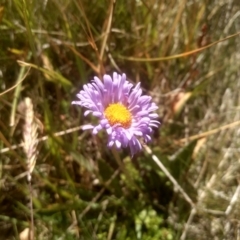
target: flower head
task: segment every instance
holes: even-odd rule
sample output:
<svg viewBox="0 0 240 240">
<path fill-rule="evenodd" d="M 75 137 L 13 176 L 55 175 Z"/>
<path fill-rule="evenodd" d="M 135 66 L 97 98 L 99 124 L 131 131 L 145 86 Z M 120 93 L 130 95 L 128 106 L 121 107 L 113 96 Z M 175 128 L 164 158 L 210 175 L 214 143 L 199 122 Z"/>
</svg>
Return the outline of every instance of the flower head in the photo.
<svg viewBox="0 0 240 240">
<path fill-rule="evenodd" d="M 99 119 L 99 123 L 95 126 L 91 124 L 83 126 L 83 130 L 92 129 L 93 134 L 97 134 L 100 130 L 105 129 L 108 135 L 108 146 L 111 147 L 115 145 L 118 149 L 129 146 L 132 156 L 143 148 L 142 147 L 140 140 L 141 137 L 145 142 L 151 141 L 152 127 L 158 127 L 161 123 L 156 120 L 159 116 L 154 111 L 158 109 L 157 105 L 152 102 L 152 98 L 149 96 L 142 95 L 142 90 L 139 82 L 134 88 L 133 84 L 127 81 L 125 74 L 120 75 L 116 73 L 113 73 L 113 78 L 109 75 L 103 75 L 103 83 L 98 77 L 94 77 L 91 83 L 84 85 L 82 90 L 77 94 L 79 101 L 73 101 L 72 104 L 76 104 L 86 108 L 87 109 L 84 114 L 86 116 L 90 113 Z"/>
</svg>

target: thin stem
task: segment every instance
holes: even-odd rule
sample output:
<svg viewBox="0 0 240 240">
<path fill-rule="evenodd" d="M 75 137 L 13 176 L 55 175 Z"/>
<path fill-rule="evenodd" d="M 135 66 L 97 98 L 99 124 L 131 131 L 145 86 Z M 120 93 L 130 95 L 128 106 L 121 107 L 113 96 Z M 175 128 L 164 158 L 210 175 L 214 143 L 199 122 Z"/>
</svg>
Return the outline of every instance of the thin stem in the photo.
<svg viewBox="0 0 240 240">
<path fill-rule="evenodd" d="M 33 240 L 34 238 L 34 220 L 33 205 L 33 195 L 32 186 L 31 179 L 29 179 L 28 183 L 29 187 L 30 199 L 30 211 L 31 225 L 29 233 L 29 239 Z"/>
<path fill-rule="evenodd" d="M 162 163 L 158 157 L 156 155 L 152 154 L 152 152 L 150 148 L 146 146 L 144 146 L 148 154 L 150 154 L 153 160 L 159 167 L 169 179 L 178 191 L 182 194 L 186 201 L 190 204 L 192 208 L 195 208 L 195 205 L 191 199 L 188 195 L 178 183 L 175 179 L 170 173 L 167 169 Z"/>
<path fill-rule="evenodd" d="M 115 147 L 112 147 L 112 152 L 116 161 L 119 166 L 121 170 L 125 175 L 128 180 L 138 191 L 139 192 L 141 193 L 142 192 L 138 186 L 137 186 L 132 178 L 129 174 L 124 165 L 120 157 L 118 152 Z"/>
</svg>

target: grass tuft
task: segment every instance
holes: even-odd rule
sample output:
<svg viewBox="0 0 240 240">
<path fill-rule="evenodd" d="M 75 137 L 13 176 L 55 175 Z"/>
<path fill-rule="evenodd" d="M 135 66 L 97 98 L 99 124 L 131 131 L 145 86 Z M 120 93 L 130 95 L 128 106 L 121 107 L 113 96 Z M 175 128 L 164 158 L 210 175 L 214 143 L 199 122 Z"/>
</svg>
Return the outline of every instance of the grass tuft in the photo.
<svg viewBox="0 0 240 240">
<path fill-rule="evenodd" d="M 159 240 L 222 239 L 239 239 L 239 124 L 240 46 L 239 1 L 198 0 L 194 1 L 178 0 L 149 1 L 139 0 L 124 1 L 50 0 L 39 1 L 19 0 L 3 0 L 0 4 L 0 154 L 0 239 L 21 239 L 34 233 L 31 237 L 37 239 Z M 90 117 L 84 117 L 81 109 L 72 108 L 71 104 L 79 90 L 95 76 L 101 77 L 105 72 L 111 75 L 113 71 L 126 74 L 132 83 L 141 82 L 144 92 L 151 95 L 158 105 L 162 127 L 154 132 L 154 139 L 148 149 L 131 159 L 126 149 L 114 156 L 106 146 L 106 136 L 102 133 L 94 137 L 90 132 L 81 130 L 81 126 L 95 119 Z M 29 195 L 33 206 L 29 208 Z"/>
</svg>

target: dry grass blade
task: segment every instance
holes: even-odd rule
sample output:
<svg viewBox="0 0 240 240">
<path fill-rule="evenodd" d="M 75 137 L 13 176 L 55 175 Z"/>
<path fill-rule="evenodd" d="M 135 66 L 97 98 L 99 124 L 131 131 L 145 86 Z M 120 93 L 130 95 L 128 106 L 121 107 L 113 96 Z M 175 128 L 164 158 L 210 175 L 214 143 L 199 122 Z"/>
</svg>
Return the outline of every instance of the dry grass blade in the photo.
<svg viewBox="0 0 240 240">
<path fill-rule="evenodd" d="M 23 77 L 19 80 L 18 80 L 16 84 L 8 89 L 1 93 L 0 92 L 0 96 L 2 96 L 7 93 L 11 91 L 15 88 L 23 81 L 24 81 L 24 80 L 29 73 L 29 72 L 31 68 L 29 68 Z"/>
<path fill-rule="evenodd" d="M 111 27 L 112 21 L 114 7 L 115 1 L 116 0 L 112 0 L 110 6 L 109 12 L 108 16 L 109 15 L 106 25 L 106 31 L 105 29 L 106 34 L 104 36 L 100 52 L 99 61 L 100 63 L 98 67 L 103 70 L 103 57 L 106 47 L 108 38 L 111 31 Z"/>
<path fill-rule="evenodd" d="M 147 146 L 145 145 L 144 147 L 147 153 L 151 156 L 153 160 L 172 183 L 177 190 L 182 194 L 184 198 L 190 205 L 193 209 L 195 209 L 195 205 L 192 200 L 184 190 L 179 184 L 176 180 L 170 173 L 167 169 L 162 163 L 156 155 L 152 154 L 152 153 L 151 149 Z"/>
<path fill-rule="evenodd" d="M 240 125 L 240 121 L 237 121 L 233 122 L 229 124 L 227 124 L 223 126 L 219 127 L 215 129 L 210 130 L 206 132 L 195 135 L 188 138 L 189 141 L 191 141 L 202 138 L 210 136 L 224 130 L 232 128 L 237 126 Z M 184 142 L 188 139 L 184 138 L 179 140 L 180 142 Z"/>
<path fill-rule="evenodd" d="M 10 146 L 10 144 L 6 141 L 8 140 L 4 139 L 0 131 L 0 137 L 3 142 L 4 140 L 5 145 L 9 146 L 6 148 L 0 149 L 0 153 L 5 153 L 10 151 L 15 152 L 12 150 L 22 147 L 24 147 L 24 143 L 14 145 Z M 71 128 L 64 131 L 61 131 L 53 134 L 53 136 L 57 137 L 58 136 L 63 136 L 63 135 L 72 133 L 78 131 L 82 129 L 82 126 L 78 126 L 78 127 Z M 37 142 L 45 141 L 50 138 L 48 137 L 50 136 L 44 136 L 42 137 L 37 139 Z"/>
<path fill-rule="evenodd" d="M 161 61 L 170 60 L 178 58 L 180 58 L 196 54 L 209 48 L 212 47 L 217 44 L 230 39 L 231 38 L 236 37 L 240 35 L 240 32 L 238 32 L 236 33 L 219 40 L 212 43 L 206 46 L 202 47 L 186 52 L 170 56 L 165 57 L 147 58 L 128 57 L 122 56 L 118 56 L 121 58 L 129 61 L 146 62 L 150 62 Z"/>
</svg>

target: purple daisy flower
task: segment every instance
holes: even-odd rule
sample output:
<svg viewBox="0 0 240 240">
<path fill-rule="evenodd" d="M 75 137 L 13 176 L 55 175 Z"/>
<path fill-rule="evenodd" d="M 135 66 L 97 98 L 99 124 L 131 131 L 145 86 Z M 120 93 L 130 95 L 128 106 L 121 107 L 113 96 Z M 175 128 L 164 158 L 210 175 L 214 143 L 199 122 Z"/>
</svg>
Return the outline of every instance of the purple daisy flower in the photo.
<svg viewBox="0 0 240 240">
<path fill-rule="evenodd" d="M 152 127 L 158 127 L 161 123 L 155 119 L 158 119 L 158 114 L 153 112 L 158 109 L 156 104 L 152 102 L 152 98 L 149 96 L 142 96 L 142 90 L 139 83 L 134 87 L 130 82 L 126 80 L 126 75 L 124 74 L 120 75 L 116 73 L 113 73 L 113 78 L 109 75 L 103 75 L 103 83 L 98 77 L 94 77 L 91 83 L 84 85 L 82 90 L 77 95 L 80 101 L 73 101 L 72 104 L 76 104 L 86 108 L 87 109 L 84 114 L 85 117 L 90 113 L 100 119 L 96 127 L 91 124 L 83 126 L 83 130 L 92 129 L 93 134 L 97 134 L 100 130 L 105 129 L 108 135 L 108 146 L 111 147 L 115 145 L 118 149 L 129 146 L 132 156 L 143 148 L 142 147 L 140 140 L 141 137 L 146 143 L 151 141 Z"/>
</svg>

